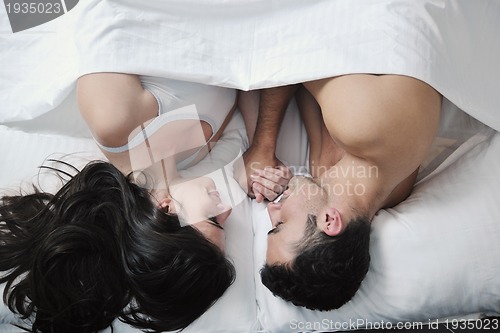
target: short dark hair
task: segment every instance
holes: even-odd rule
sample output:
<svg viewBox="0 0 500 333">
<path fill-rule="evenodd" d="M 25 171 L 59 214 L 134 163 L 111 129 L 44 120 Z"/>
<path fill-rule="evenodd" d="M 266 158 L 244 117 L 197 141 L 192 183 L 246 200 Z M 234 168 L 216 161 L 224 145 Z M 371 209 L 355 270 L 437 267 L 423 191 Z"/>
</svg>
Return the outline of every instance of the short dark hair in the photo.
<svg viewBox="0 0 500 333">
<path fill-rule="evenodd" d="M 11 311 L 19 313 L 23 319 L 28 319 L 33 332 L 72 332 L 93 333 L 110 326 L 115 317 L 139 328 L 156 332 L 183 329 L 206 311 L 235 280 L 235 269 L 219 249 L 192 227 L 181 227 L 177 216 L 163 211 L 154 204 L 148 191 L 136 185 L 110 163 L 97 161 L 89 164 L 76 174 L 55 194 L 43 192 L 35 187 L 32 194 L 1 197 L 0 203 L 0 283 L 6 283 L 3 299 Z"/>
<path fill-rule="evenodd" d="M 339 235 L 332 237 L 317 229 L 315 216 L 309 215 L 305 234 L 297 246 L 297 257 L 291 262 L 272 265 L 265 264 L 261 271 L 261 279 L 263 284 L 275 295 L 298 306 L 302 306 L 309 309 L 326 311 L 339 308 L 353 297 L 360 285 L 368 270 L 370 259 L 369 250 L 370 226 L 369 219 L 363 216 L 358 217 L 350 221 L 343 232 Z"/>
</svg>

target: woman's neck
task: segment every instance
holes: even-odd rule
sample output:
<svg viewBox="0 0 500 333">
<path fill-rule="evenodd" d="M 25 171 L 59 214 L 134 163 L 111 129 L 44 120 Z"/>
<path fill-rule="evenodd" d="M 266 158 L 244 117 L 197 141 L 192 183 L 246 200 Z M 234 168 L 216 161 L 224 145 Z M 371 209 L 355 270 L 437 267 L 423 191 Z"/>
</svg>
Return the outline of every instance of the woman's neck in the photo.
<svg viewBox="0 0 500 333">
<path fill-rule="evenodd" d="M 151 183 L 152 187 L 152 193 L 155 198 L 160 202 L 164 199 L 170 197 L 169 184 L 172 184 L 176 179 L 181 178 L 179 174 L 176 167 L 175 158 L 171 157 L 169 158 L 165 158 L 145 169 L 144 172 L 146 176 Z"/>
</svg>

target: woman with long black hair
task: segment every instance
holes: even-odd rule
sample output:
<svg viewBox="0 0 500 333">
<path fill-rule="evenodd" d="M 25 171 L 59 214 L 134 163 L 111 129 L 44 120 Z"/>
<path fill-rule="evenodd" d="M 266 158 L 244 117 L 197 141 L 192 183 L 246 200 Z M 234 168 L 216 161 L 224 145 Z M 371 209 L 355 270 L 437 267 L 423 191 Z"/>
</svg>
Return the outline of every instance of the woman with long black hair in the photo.
<svg viewBox="0 0 500 333">
<path fill-rule="evenodd" d="M 179 176 L 177 168 L 194 164 L 206 155 L 211 146 L 220 136 L 234 109 L 236 94 L 233 90 L 178 81 L 114 73 L 97 73 L 83 76 L 78 81 L 77 91 L 80 110 L 101 149 L 109 161 L 95 161 L 74 172 L 64 186 L 53 195 L 34 188 L 33 193 L 2 197 L 0 206 L 0 283 L 6 283 L 4 301 L 12 311 L 19 313 L 33 332 L 95 332 L 110 326 L 115 317 L 138 328 L 156 331 L 183 329 L 206 311 L 235 280 L 234 266 L 224 257 L 224 237 L 223 224 L 232 210 L 222 203 L 213 181 L 209 178 L 186 179 Z"/>
</svg>

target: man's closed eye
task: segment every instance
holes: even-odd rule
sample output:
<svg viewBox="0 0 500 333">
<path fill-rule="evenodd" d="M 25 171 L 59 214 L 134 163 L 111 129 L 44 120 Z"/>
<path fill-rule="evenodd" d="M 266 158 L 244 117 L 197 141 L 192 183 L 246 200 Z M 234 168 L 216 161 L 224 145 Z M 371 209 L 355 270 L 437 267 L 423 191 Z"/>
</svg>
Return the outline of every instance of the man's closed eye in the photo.
<svg viewBox="0 0 500 333">
<path fill-rule="evenodd" d="M 278 226 L 279 228 L 279 226 L 284 223 L 281 221 L 279 221 L 274 228 L 273 228 L 266 234 L 268 235 L 277 233 L 279 230 Z"/>
</svg>

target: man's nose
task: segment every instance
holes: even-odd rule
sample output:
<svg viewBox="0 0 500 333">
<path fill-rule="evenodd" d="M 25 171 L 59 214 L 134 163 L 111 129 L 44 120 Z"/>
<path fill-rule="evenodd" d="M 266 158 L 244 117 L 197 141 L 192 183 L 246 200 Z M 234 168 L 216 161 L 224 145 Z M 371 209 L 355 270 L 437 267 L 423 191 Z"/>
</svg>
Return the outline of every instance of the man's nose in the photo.
<svg viewBox="0 0 500 333">
<path fill-rule="evenodd" d="M 231 206 L 225 205 L 223 205 L 217 208 L 222 212 L 220 214 L 216 215 L 216 221 L 221 225 L 223 225 L 226 221 L 230 214 L 231 214 L 232 210 Z"/>
</svg>

